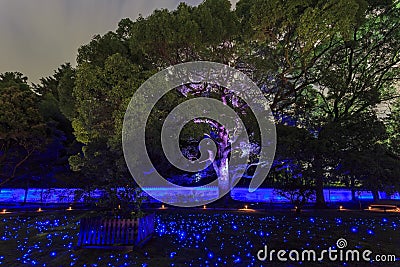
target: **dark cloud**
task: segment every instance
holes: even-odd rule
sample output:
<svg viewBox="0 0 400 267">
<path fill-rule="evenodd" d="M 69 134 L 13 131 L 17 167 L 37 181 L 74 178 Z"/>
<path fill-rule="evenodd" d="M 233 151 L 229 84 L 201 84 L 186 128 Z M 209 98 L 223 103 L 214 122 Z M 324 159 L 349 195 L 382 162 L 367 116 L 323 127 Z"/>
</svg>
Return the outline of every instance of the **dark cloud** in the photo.
<svg viewBox="0 0 400 267">
<path fill-rule="evenodd" d="M 11 71 L 19 71 L 28 76 L 31 82 L 36 82 L 42 77 L 51 75 L 58 66 L 65 62 L 75 63 L 76 54 L 79 46 L 88 42 L 96 34 L 102 34 L 110 30 L 115 30 L 120 19 L 128 17 L 134 20 L 141 14 L 145 16 L 150 15 L 154 9 L 161 8 L 175 9 L 181 1 L 176 0 L 57 0 L 0 0 L 0 72 Z M 186 0 L 187 4 L 198 5 L 203 0 Z"/>
</svg>

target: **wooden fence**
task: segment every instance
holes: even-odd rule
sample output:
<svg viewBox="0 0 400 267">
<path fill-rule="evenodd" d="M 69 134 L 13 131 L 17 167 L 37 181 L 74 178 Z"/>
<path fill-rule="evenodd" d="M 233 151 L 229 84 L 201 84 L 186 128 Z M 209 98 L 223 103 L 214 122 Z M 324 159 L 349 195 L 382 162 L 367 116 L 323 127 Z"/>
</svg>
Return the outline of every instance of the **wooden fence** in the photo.
<svg viewBox="0 0 400 267">
<path fill-rule="evenodd" d="M 78 243 L 78 248 L 108 248 L 130 246 L 141 246 L 149 239 L 150 239 L 154 232 L 154 227 L 155 215 L 151 214 L 139 219 L 106 219 L 97 217 L 91 218 L 82 218 L 80 221 L 80 229 Z"/>
</svg>

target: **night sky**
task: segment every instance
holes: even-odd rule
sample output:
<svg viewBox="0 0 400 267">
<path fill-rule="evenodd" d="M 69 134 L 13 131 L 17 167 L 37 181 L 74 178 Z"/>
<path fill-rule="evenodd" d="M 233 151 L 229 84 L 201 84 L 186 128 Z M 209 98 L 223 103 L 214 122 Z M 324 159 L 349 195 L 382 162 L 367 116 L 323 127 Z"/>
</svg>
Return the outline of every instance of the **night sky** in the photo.
<svg viewBox="0 0 400 267">
<path fill-rule="evenodd" d="M 74 65 L 79 46 L 88 43 L 95 34 L 103 34 L 110 30 L 115 30 L 120 19 L 128 17 L 135 21 L 139 14 L 147 16 L 157 9 L 164 8 L 175 9 L 180 2 L 186 2 L 191 5 L 199 5 L 203 0 L 80 0 L 0 0 L 0 73 L 7 71 L 18 71 L 29 77 L 29 82 L 36 82 L 42 77 L 52 75 L 54 70 L 63 63 L 70 62 Z M 232 0 L 233 4 L 238 0 Z"/>
</svg>

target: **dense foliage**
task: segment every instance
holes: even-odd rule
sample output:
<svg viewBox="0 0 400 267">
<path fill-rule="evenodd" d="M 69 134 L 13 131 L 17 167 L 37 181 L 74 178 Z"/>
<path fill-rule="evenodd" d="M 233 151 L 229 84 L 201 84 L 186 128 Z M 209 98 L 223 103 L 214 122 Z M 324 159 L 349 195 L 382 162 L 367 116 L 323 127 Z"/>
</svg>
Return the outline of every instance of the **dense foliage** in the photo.
<svg viewBox="0 0 400 267">
<path fill-rule="evenodd" d="M 46 147 L 45 139 L 63 145 L 71 169 L 79 174 L 81 180 L 73 182 L 83 186 L 106 186 L 114 188 L 132 183 L 124 161 L 121 145 L 121 132 L 124 113 L 135 90 L 151 75 L 166 67 L 184 62 L 206 60 L 227 64 L 248 74 L 260 87 L 269 101 L 278 126 L 278 150 L 273 167 L 264 185 L 273 186 L 302 203 L 315 194 L 318 206 L 324 207 L 323 187 L 334 185 L 345 185 L 352 188 L 354 196 L 356 188 L 363 187 L 374 191 L 375 196 L 380 189 L 389 192 L 399 191 L 400 160 L 399 137 L 400 111 L 396 83 L 400 76 L 400 9 L 395 1 L 352 0 L 348 1 L 327 1 L 240 0 L 233 11 L 228 0 L 207 0 L 195 7 L 181 3 L 175 11 L 157 10 L 147 18 L 140 17 L 134 22 L 128 19 L 120 20 L 117 31 L 95 36 L 91 42 L 79 48 L 76 69 L 67 64 L 60 67 L 53 77 L 43 78 L 40 85 L 29 88 L 23 75 L 6 73 L 0 77 L 1 102 L 0 125 L 2 184 L 13 180 L 19 163 L 35 151 Z M 177 90 L 166 95 L 152 112 L 147 129 L 149 149 L 152 158 L 157 159 L 156 167 L 171 175 L 183 175 L 167 164 L 160 146 L 159 131 L 163 119 L 176 104 L 197 96 L 211 96 L 236 109 L 246 123 L 246 130 L 252 134 L 256 147 L 258 134 L 252 114 L 232 96 L 228 88 L 216 88 L 211 85 L 198 90 Z M 200 140 L 206 135 L 215 141 L 219 147 L 227 147 L 228 143 L 212 136 L 223 136 L 225 130 L 217 125 L 189 124 L 182 134 L 182 150 L 187 152 L 187 157 L 196 157 Z M 219 164 L 206 172 L 208 176 L 217 176 L 223 162 L 229 154 L 219 157 Z M 386 117 L 380 116 L 377 108 L 388 101 L 393 111 Z M 257 164 L 256 152 L 249 163 Z"/>
</svg>

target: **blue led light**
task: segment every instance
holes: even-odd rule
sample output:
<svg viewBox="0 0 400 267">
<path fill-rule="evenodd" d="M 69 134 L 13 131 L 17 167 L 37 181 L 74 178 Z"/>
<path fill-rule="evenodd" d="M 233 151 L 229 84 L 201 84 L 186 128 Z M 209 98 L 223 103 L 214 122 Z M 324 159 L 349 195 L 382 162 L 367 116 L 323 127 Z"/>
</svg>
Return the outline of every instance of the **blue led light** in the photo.
<svg viewBox="0 0 400 267">
<path fill-rule="evenodd" d="M 337 239 L 336 233 L 343 237 L 346 233 L 355 233 L 362 232 L 366 235 L 360 235 L 360 240 L 352 240 L 351 245 L 357 248 L 362 248 L 361 244 L 378 241 L 378 247 L 382 246 L 380 241 L 375 237 L 382 231 L 389 235 L 398 231 L 398 218 L 387 218 L 385 223 L 382 217 L 357 218 L 353 215 L 327 216 L 314 215 L 313 217 L 296 217 L 266 214 L 261 216 L 223 212 L 218 211 L 214 213 L 184 213 L 174 212 L 156 216 L 155 234 L 159 236 L 162 231 L 164 235 L 161 239 L 168 242 L 166 254 L 172 262 L 176 259 L 185 260 L 184 266 L 257 266 L 258 261 L 254 252 L 260 248 L 260 244 L 274 242 L 291 244 L 294 238 L 300 237 L 304 242 L 301 247 L 324 249 L 332 245 L 332 240 Z M 65 216 L 46 214 L 46 219 L 40 216 L 23 218 L 15 216 L 6 219 L 2 236 L 16 240 L 15 249 L 18 254 L 14 260 L 17 265 L 37 265 L 42 266 L 51 261 L 56 265 L 57 256 L 64 261 L 64 266 L 75 265 L 83 266 L 82 261 L 88 266 L 148 266 L 148 261 L 152 259 L 153 254 L 146 251 L 131 254 L 110 252 L 95 255 L 92 259 L 85 259 L 83 255 L 70 249 L 76 242 L 79 225 L 76 221 L 80 219 L 72 215 Z M 10 267 L 10 263 L 5 262 L 4 256 L 0 256 L 0 262 Z M 194 252 L 192 258 L 187 256 L 187 249 Z M 31 239 L 39 233 L 44 239 Z M 61 249 L 50 250 L 49 246 L 54 248 L 55 245 Z"/>
<path fill-rule="evenodd" d="M 238 258 L 235 258 L 234 263 L 240 263 L 241 262 L 241 258 L 240 257 L 236 257 Z"/>
</svg>

